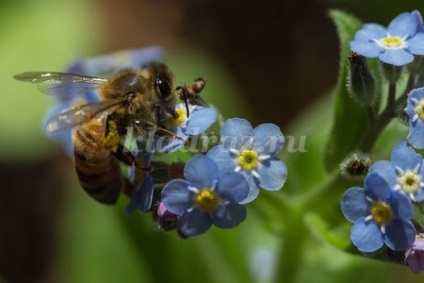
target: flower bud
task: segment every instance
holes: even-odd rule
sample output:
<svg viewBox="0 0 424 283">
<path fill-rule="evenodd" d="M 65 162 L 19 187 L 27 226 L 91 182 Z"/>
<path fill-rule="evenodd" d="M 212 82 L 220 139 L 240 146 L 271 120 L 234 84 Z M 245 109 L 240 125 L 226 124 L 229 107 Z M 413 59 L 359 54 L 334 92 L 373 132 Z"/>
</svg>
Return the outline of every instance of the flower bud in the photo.
<svg viewBox="0 0 424 283">
<path fill-rule="evenodd" d="M 170 231 L 175 229 L 179 218 L 179 216 L 167 210 L 167 209 L 163 203 L 160 203 L 157 209 L 157 214 L 159 227 L 163 230 L 166 231 Z"/>
<path fill-rule="evenodd" d="M 360 179 L 366 176 L 370 168 L 371 161 L 368 155 L 365 154 L 360 152 L 356 152 L 348 156 L 340 165 L 341 172 L 342 176 L 343 176 L 350 179 Z"/>
<path fill-rule="evenodd" d="M 417 236 L 417 237 L 412 247 L 408 249 L 405 253 L 405 262 L 410 268 L 413 273 L 417 274 L 424 270 L 424 238 L 421 236 Z"/>
<path fill-rule="evenodd" d="M 375 104 L 377 100 L 377 94 L 375 90 L 375 86 L 374 79 L 368 68 L 366 58 L 352 51 L 348 58 L 350 64 L 348 81 L 348 85 L 349 91 L 352 95 L 361 105 L 366 106 L 371 106 Z"/>
</svg>

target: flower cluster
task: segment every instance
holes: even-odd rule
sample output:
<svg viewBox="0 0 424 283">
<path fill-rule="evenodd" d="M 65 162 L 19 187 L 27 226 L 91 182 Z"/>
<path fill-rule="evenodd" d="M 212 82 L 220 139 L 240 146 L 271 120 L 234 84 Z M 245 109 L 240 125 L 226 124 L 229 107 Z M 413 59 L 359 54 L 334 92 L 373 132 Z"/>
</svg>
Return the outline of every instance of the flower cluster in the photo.
<svg viewBox="0 0 424 283">
<path fill-rule="evenodd" d="M 208 130 L 218 119 L 218 111 L 209 105 L 199 94 L 205 84 L 200 77 L 190 86 L 179 87 L 172 91 L 183 100 L 171 110 L 164 111 L 163 124 L 150 127 L 131 125 L 126 128 L 125 133 L 119 133 L 113 120 L 105 121 L 106 131 L 103 143 L 119 161 L 128 166 L 123 192 L 131 199 L 125 209 L 126 213 L 140 212 L 152 212 L 160 227 L 166 231 L 175 229 L 183 239 L 205 233 L 213 224 L 219 228 L 227 229 L 235 227 L 245 220 L 247 212 L 245 204 L 251 202 L 258 196 L 260 188 L 275 191 L 283 187 L 287 174 L 287 166 L 276 157 L 283 147 L 285 137 L 275 124 L 263 124 L 253 128 L 247 120 L 238 118 L 229 119 L 224 122 L 215 143 L 206 147 L 200 153 L 195 143 L 200 135 L 212 135 Z M 65 72 L 100 77 L 108 76 L 122 68 L 138 68 L 147 62 L 160 60 L 163 52 L 157 48 L 151 48 L 116 53 L 94 58 L 76 60 Z M 97 89 L 87 90 L 86 85 L 75 82 L 70 85 L 58 88 L 50 88 L 49 92 L 59 99 L 59 103 L 48 115 L 47 120 L 73 107 L 102 101 Z M 64 130 L 53 136 L 62 142 L 67 153 L 73 155 L 73 141 L 71 137 L 71 130 Z M 183 148 L 188 149 L 178 155 L 188 162 L 168 162 L 166 157 Z M 76 152 L 80 161 L 89 159 Z M 220 140 L 221 144 L 215 145 Z"/>
<path fill-rule="evenodd" d="M 221 137 L 222 145 L 215 146 L 205 156 L 201 155 L 194 156 L 186 165 L 184 171 L 184 179 L 173 180 L 165 186 L 162 192 L 162 202 L 168 211 L 180 217 L 178 223 L 177 228 L 180 234 L 186 237 L 198 235 L 205 232 L 213 223 L 220 228 L 232 228 L 244 220 L 246 212 L 243 205 L 252 201 L 258 196 L 260 187 L 266 190 L 277 190 L 282 188 L 286 179 L 287 173 L 286 165 L 275 156 L 282 148 L 284 140 L 283 134 L 275 124 L 262 124 L 253 129 L 248 120 L 237 118 L 226 120 L 221 130 Z"/>
<path fill-rule="evenodd" d="M 419 208 L 424 198 L 424 158 L 416 149 L 424 149 L 424 91 L 422 87 L 424 80 L 424 66 L 422 62 L 424 51 L 424 33 L 422 16 L 417 10 L 410 13 L 402 13 L 394 19 L 387 28 L 377 24 L 365 24 L 350 43 L 351 51 L 357 53 L 351 62 L 351 70 L 350 79 L 351 89 L 360 105 L 368 114 L 368 131 L 357 149 L 370 154 L 378 135 L 391 120 L 397 116 L 408 118 L 409 130 L 407 137 L 402 137 L 392 150 L 389 160 L 379 160 L 370 165 L 369 158 L 361 168 L 367 168 L 358 175 L 356 170 L 349 170 L 358 176 L 364 176 L 364 187 L 353 187 L 345 192 L 341 202 L 341 209 L 345 218 L 353 224 L 350 236 L 352 242 L 361 253 L 373 253 L 381 250 L 395 253 L 404 258 L 404 263 L 409 265 L 413 272 L 417 273 L 423 270 L 422 238 L 419 232 L 423 231 L 422 212 Z M 365 58 L 360 55 L 370 58 L 377 58 L 384 63 L 380 70 L 388 80 L 381 82 L 387 86 L 376 86 L 375 74 L 369 72 Z M 402 65 L 408 65 L 408 77 L 406 87 L 399 83 Z M 357 169 L 358 162 L 349 157 L 340 168 Z M 375 92 L 388 89 L 387 101 L 379 112 L 380 99 L 383 95 Z M 399 94 L 398 86 L 404 86 L 404 91 Z M 406 116 L 401 112 L 402 108 Z"/>
</svg>

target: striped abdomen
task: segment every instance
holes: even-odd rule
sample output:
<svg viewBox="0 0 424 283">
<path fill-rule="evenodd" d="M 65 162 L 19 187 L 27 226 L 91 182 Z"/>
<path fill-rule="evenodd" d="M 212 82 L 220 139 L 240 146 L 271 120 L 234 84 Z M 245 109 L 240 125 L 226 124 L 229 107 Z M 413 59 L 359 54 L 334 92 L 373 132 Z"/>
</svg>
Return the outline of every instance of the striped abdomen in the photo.
<svg viewBox="0 0 424 283">
<path fill-rule="evenodd" d="M 73 135 L 75 168 L 81 185 L 86 192 L 92 197 L 98 201 L 105 204 L 115 204 L 119 196 L 123 183 L 123 179 L 119 162 L 109 149 L 105 148 L 103 141 L 105 134 L 105 127 L 104 120 L 100 118 L 96 118 L 87 122 L 80 126 L 75 130 Z"/>
</svg>

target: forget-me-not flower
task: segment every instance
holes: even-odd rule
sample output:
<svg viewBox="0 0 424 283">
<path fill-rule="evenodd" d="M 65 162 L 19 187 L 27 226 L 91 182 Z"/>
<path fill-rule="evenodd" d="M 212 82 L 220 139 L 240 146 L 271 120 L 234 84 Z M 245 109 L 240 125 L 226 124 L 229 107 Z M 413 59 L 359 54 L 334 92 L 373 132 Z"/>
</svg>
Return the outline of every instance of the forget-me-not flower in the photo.
<svg viewBox="0 0 424 283">
<path fill-rule="evenodd" d="M 403 13 L 393 19 L 387 28 L 378 24 L 365 24 L 355 35 L 354 40 L 350 42 L 351 50 L 363 56 L 371 58 L 379 58 L 382 62 L 393 65 L 398 66 L 406 65 L 414 60 L 414 55 L 424 55 L 424 33 L 419 31 L 416 17 L 410 13 Z"/>
<path fill-rule="evenodd" d="M 243 176 L 234 172 L 220 172 L 216 164 L 209 158 L 203 155 L 197 155 L 190 159 L 185 166 L 184 171 L 184 179 L 175 179 L 171 181 L 163 188 L 161 201 L 168 211 L 179 216 L 177 227 L 180 234 L 185 237 L 189 237 L 199 235 L 206 232 L 213 224 L 219 228 L 233 228 L 240 224 L 246 218 L 246 207 L 239 203 L 245 199 L 249 191 L 249 187 Z"/>
<path fill-rule="evenodd" d="M 390 161 L 384 160 L 378 161 L 373 164 L 370 170 L 370 173 L 374 172 L 379 174 L 385 180 L 393 190 L 397 190 L 409 197 L 412 201 L 417 202 L 424 200 L 424 173 L 423 158 L 420 154 L 416 153 L 414 149 L 405 142 L 399 142 L 393 149 L 391 154 Z"/>
<path fill-rule="evenodd" d="M 362 252 L 371 253 L 376 251 L 385 245 L 392 250 L 397 251 L 405 250 L 409 248 L 413 245 L 415 238 L 415 230 L 414 226 L 409 219 L 413 216 L 413 211 L 411 202 L 405 195 L 397 191 L 393 191 L 387 182 L 378 173 L 370 173 L 364 181 L 365 189 L 357 187 L 350 188 L 344 195 L 341 204 L 342 211 L 347 220 L 353 223 L 351 231 L 351 240 L 356 247 Z"/>
<path fill-rule="evenodd" d="M 226 172 L 238 172 L 244 175 L 249 184 L 250 190 L 248 197 L 242 203 L 248 203 L 257 197 L 261 186 L 263 189 L 272 191 L 281 189 L 286 179 L 287 173 L 287 168 L 284 162 L 274 156 L 283 148 L 284 137 L 279 128 L 273 124 L 262 124 L 253 129 L 251 125 L 246 119 L 234 118 L 226 121 L 221 130 L 221 140 L 222 144 L 214 147 L 206 154 L 217 164 L 221 171 Z"/>
<path fill-rule="evenodd" d="M 407 115 L 409 122 L 409 133 L 407 137 L 408 142 L 415 148 L 420 149 L 424 149 L 424 88 L 420 88 L 412 90 L 408 95 L 407 105 L 405 109 L 404 109 Z"/>
<path fill-rule="evenodd" d="M 186 140 L 191 136 L 196 136 L 206 131 L 217 119 L 217 113 L 215 109 L 211 107 L 206 107 L 195 105 L 189 105 L 189 113 L 188 118 L 185 103 L 176 104 L 175 110 L 178 115 L 178 118 L 174 118 L 169 114 L 165 124 L 166 128 L 180 138 L 165 136 L 159 137 L 156 142 L 156 151 L 169 153 L 177 150 L 183 146 L 184 142 L 180 139 Z"/>
</svg>

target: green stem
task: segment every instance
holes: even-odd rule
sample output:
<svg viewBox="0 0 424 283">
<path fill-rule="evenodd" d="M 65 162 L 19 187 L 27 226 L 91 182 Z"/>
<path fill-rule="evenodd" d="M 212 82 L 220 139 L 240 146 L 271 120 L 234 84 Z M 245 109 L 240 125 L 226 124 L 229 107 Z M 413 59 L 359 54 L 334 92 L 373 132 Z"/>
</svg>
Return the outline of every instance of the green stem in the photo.
<svg viewBox="0 0 424 283">
<path fill-rule="evenodd" d="M 368 121 L 370 125 L 374 123 L 376 118 L 376 114 L 374 108 L 372 106 L 368 106 L 367 108 L 366 106 L 366 110 Z"/>
<path fill-rule="evenodd" d="M 299 273 L 299 271 L 302 267 L 304 246 L 309 234 L 305 225 L 302 219 L 304 215 L 299 211 L 292 211 L 290 218 L 287 222 L 287 225 L 292 229 L 287 229 L 282 240 L 277 266 L 275 277 L 273 278 L 273 282 L 296 282 L 296 278 Z"/>
<path fill-rule="evenodd" d="M 310 234 L 303 219 L 305 215 L 305 211 L 313 210 L 316 208 L 322 207 L 322 203 L 318 201 L 317 202 L 318 196 L 321 201 L 328 194 L 334 194 L 334 190 L 340 183 L 341 179 L 339 174 L 339 170 L 334 170 L 329 177 L 322 183 L 308 191 L 306 194 L 292 200 L 292 208 L 289 214 L 285 215 L 284 224 L 287 229 L 284 230 L 284 237 L 278 254 L 279 258 L 278 267 L 275 274 L 273 282 L 295 282 L 300 269 L 302 268 L 301 263 L 304 255 L 303 251 L 303 247 L 306 243 Z M 344 188 L 344 186 L 340 186 L 340 188 Z"/>
<path fill-rule="evenodd" d="M 415 75 L 413 75 L 411 74 L 408 79 L 407 85 L 405 91 L 406 95 L 407 94 L 415 87 L 415 77 L 416 79 Z"/>
<path fill-rule="evenodd" d="M 370 123 L 365 133 L 361 143 L 359 144 L 358 149 L 363 152 L 370 152 L 379 135 L 380 135 L 382 131 L 387 125 L 396 115 L 396 109 L 402 104 L 404 99 L 403 95 L 396 100 L 395 96 L 396 94 L 396 83 L 390 83 L 389 88 L 387 103 L 385 110 L 381 114 L 377 116 L 373 123 Z"/>
<path fill-rule="evenodd" d="M 373 123 L 370 123 L 368 128 L 364 135 L 364 137 L 358 147 L 358 150 L 365 152 L 370 152 L 372 148 L 378 137 L 387 125 L 393 118 L 397 116 L 399 110 L 404 109 L 407 94 L 415 87 L 415 76 L 411 74 L 408 80 L 407 85 L 402 95 L 396 99 L 396 83 L 390 83 L 389 87 L 387 103 L 386 107 L 383 112 L 374 119 Z M 371 122 L 369 110 L 367 108 L 367 113 L 370 122 Z"/>
<path fill-rule="evenodd" d="M 396 90 L 396 83 L 389 83 L 389 87 L 387 101 L 386 110 L 394 109 L 393 108 L 395 102 Z"/>
</svg>

